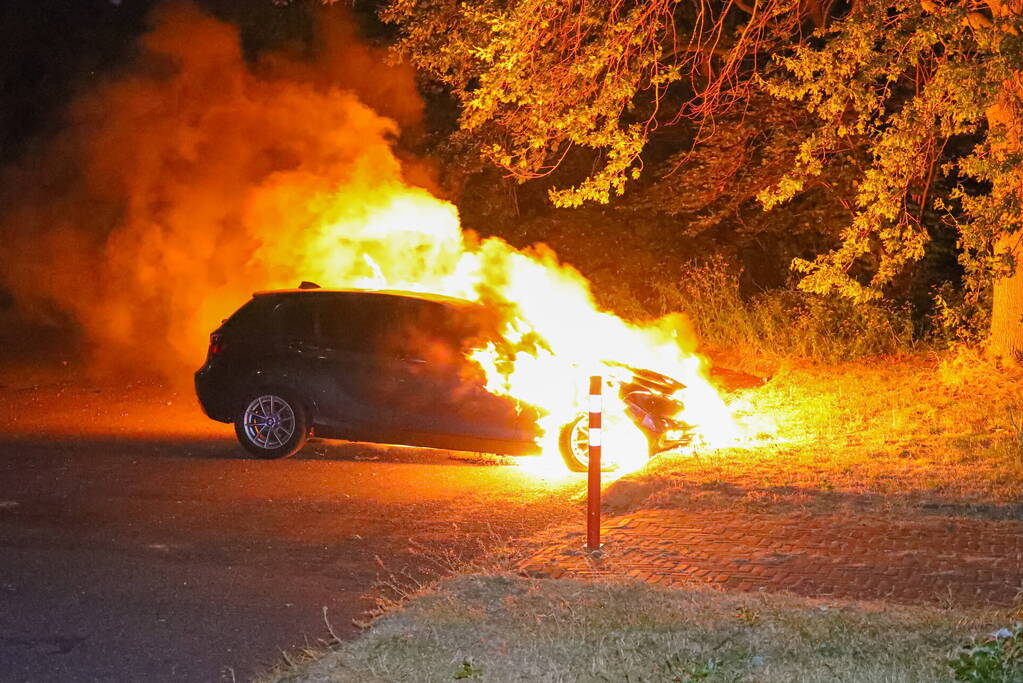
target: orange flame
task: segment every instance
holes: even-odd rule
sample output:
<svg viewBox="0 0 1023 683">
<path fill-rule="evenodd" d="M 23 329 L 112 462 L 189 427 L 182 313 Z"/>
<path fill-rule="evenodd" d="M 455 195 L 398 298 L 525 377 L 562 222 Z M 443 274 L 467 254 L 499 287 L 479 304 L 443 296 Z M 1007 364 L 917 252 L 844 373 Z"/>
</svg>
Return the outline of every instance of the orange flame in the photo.
<svg viewBox="0 0 1023 683">
<path fill-rule="evenodd" d="M 482 302 L 502 313 L 500 348 L 492 344 L 471 353 L 493 390 L 542 409 L 543 458 L 521 460 L 535 471 L 563 472 L 556 445 L 560 427 L 587 409 L 587 376 L 610 372 L 605 359 L 650 369 L 683 381 L 684 419 L 703 442 L 719 445 L 735 438 L 736 426 L 728 407 L 709 383 L 679 315 L 635 326 L 596 306 L 587 280 L 543 246 L 519 251 L 497 238 L 483 239 L 461 230 L 456 207 L 409 183 L 415 170 L 395 156 L 392 145 L 400 123 L 413 126 L 421 109 L 410 70 L 383 66 L 373 50 L 358 45 L 343 21 L 318 62 L 301 63 L 271 54 L 254 70 L 244 56 L 235 28 L 185 4 L 160 5 L 141 45 L 145 58 L 127 75 L 111 77 L 74 103 L 69 129 L 54 142 L 46 161 L 5 175 L 2 193 L 0 257 L 5 263 L 4 282 L 21 300 L 56 305 L 74 316 L 93 351 L 134 371 L 160 357 L 166 377 L 187 378 L 211 329 L 254 290 L 294 286 L 297 281 L 310 278 L 326 286 L 428 291 Z M 630 420 L 614 390 L 605 394 L 604 456 L 625 473 L 647 462 L 646 439 Z M 60 193 L 52 178 L 78 178 Z"/>
<path fill-rule="evenodd" d="M 722 445 L 735 438 L 736 425 L 726 404 L 705 377 L 703 359 L 684 348 L 691 343 L 680 316 L 673 315 L 645 324 L 633 325 L 596 306 L 588 281 L 576 270 L 559 262 L 553 252 L 541 244 L 522 252 L 498 238 L 478 239 L 473 233 L 461 231 L 456 208 L 422 190 L 397 183 L 372 189 L 367 202 L 351 204 L 350 191 L 332 200 L 328 192 L 309 201 L 323 217 L 290 262 L 289 270 L 330 286 L 427 291 L 498 306 L 503 315 L 500 349 L 492 342 L 470 354 L 486 375 L 488 389 L 541 409 L 542 459 L 522 459 L 523 466 L 537 473 L 563 472 L 556 441 L 561 427 L 587 411 L 588 376 L 615 374 L 603 361 L 611 360 L 664 373 L 687 385 L 677 395 L 686 407 L 678 417 L 694 427 L 695 437 L 706 444 Z M 604 459 L 615 465 L 619 474 L 641 468 L 648 461 L 647 439 L 628 416 L 615 390 L 605 391 Z"/>
</svg>

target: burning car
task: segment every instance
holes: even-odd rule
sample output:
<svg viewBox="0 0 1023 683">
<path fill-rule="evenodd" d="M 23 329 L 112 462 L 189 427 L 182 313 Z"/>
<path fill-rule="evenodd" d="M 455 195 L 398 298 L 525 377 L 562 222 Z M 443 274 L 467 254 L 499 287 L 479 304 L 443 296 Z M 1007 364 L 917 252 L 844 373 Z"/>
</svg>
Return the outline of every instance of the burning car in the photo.
<svg viewBox="0 0 1023 683">
<path fill-rule="evenodd" d="M 309 436 L 518 455 L 536 453 L 542 415 L 538 408 L 488 389 L 483 371 L 471 358 L 471 352 L 494 340 L 497 321 L 493 311 L 481 304 L 445 296 L 399 291 L 367 290 L 327 290 L 305 282 L 299 289 L 258 292 L 211 334 L 206 362 L 195 374 L 196 391 L 203 410 L 212 419 L 233 424 L 240 444 L 257 458 L 285 457 L 300 450 Z M 688 442 L 690 426 L 676 419 L 684 407 L 676 397 L 683 384 L 662 374 L 607 361 L 605 379 L 625 407 L 628 417 L 646 436 L 651 454 Z M 569 470 L 585 471 L 588 458 L 587 416 L 580 412 L 558 427 L 559 449 Z"/>
</svg>

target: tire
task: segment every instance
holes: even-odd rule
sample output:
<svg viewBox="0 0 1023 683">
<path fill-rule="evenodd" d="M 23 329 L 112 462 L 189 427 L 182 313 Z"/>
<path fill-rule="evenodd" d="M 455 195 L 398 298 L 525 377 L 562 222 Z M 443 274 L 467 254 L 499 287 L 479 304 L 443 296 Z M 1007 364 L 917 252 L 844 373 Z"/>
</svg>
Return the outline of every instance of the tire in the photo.
<svg viewBox="0 0 1023 683">
<path fill-rule="evenodd" d="M 287 457 L 299 451 L 305 443 L 309 434 L 309 426 L 307 413 L 301 402 L 274 389 L 251 392 L 234 422 L 236 435 L 240 443 L 250 454 L 263 459 L 271 459 Z"/>
<path fill-rule="evenodd" d="M 559 434 L 559 450 L 568 469 L 573 472 L 587 472 L 589 463 L 588 418 L 588 414 L 581 414 L 562 427 Z M 617 466 L 602 463 L 601 471 L 614 471 Z"/>
</svg>

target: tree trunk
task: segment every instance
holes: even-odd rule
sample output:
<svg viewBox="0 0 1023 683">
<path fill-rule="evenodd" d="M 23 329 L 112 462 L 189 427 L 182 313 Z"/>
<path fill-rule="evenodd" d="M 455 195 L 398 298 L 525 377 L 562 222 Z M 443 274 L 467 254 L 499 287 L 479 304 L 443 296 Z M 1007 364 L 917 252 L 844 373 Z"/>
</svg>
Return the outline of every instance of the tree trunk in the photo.
<svg viewBox="0 0 1023 683">
<path fill-rule="evenodd" d="M 992 317 L 988 348 L 989 354 L 1006 362 L 1017 364 L 1023 360 L 1023 235 L 1020 216 L 1017 207 L 1016 215 L 1004 215 L 1003 233 L 997 239 L 994 251 L 996 256 L 1004 258 L 1009 271 L 994 280 Z M 992 196 L 1006 205 L 1018 207 L 1023 196 L 1023 172 L 1018 163 L 1014 165 L 1006 162 L 1023 152 L 1023 72 L 1016 72 L 1005 80 L 995 101 L 986 112 L 989 128 L 989 137 L 995 129 L 1002 135 L 991 146 L 992 161 L 1009 168 L 994 178 L 992 185 Z M 1018 12 L 1001 3 L 991 0 L 991 7 L 995 16 L 1007 16 Z"/>
<path fill-rule="evenodd" d="M 1012 263 L 1012 273 L 996 279 L 994 283 L 992 316 L 988 350 L 989 354 L 1006 362 L 1017 363 L 1023 358 L 1023 235 L 1018 233 L 1000 237 L 996 246 L 996 254 L 1009 256 Z"/>
</svg>

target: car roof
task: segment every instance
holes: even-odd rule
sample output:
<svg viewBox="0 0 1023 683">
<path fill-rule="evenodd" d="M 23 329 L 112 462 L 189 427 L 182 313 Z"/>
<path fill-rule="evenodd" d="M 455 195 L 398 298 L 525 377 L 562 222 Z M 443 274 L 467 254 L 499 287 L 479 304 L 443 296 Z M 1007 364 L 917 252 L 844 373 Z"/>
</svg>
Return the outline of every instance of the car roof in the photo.
<svg viewBox="0 0 1023 683">
<path fill-rule="evenodd" d="M 461 308 L 479 306 L 477 303 L 464 299 L 426 292 L 419 292 L 399 290 L 381 290 L 348 288 L 342 289 L 308 288 L 296 288 L 292 289 L 268 290 L 254 292 L 253 297 L 302 296 L 328 296 L 334 294 L 360 294 L 372 296 L 382 296 L 397 297 L 431 302 Z"/>
</svg>

